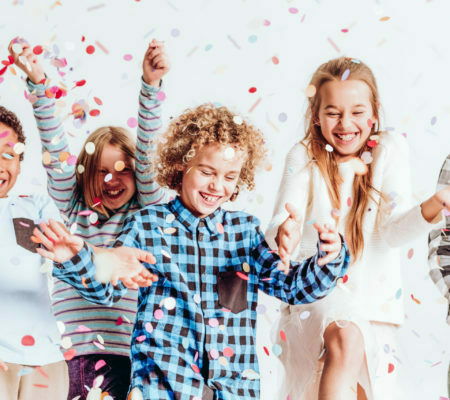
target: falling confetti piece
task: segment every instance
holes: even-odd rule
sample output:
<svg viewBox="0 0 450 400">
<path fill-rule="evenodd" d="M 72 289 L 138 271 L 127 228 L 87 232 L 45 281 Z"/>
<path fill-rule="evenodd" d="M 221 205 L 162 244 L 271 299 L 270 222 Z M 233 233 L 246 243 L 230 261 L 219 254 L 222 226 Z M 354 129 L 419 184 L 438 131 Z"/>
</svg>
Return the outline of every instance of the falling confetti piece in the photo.
<svg viewBox="0 0 450 400">
<path fill-rule="evenodd" d="M 240 47 L 234 39 L 229 35 L 227 35 L 227 37 L 237 49 L 240 49 Z"/>
<path fill-rule="evenodd" d="M 268 357 L 270 355 L 269 352 L 269 351 L 266 346 L 263 346 L 264 351 Z"/>
<path fill-rule="evenodd" d="M 211 326 L 213 328 L 217 327 L 218 325 L 219 327 L 219 321 L 215 318 L 210 318 L 208 322 L 209 326 Z"/>
<path fill-rule="evenodd" d="M 91 329 L 87 327 L 84 325 L 79 325 L 75 331 L 76 332 L 84 333 L 87 332 L 91 332 Z"/>
<path fill-rule="evenodd" d="M 272 347 L 272 353 L 277 357 L 279 357 L 281 355 L 282 351 L 282 347 L 278 344 L 274 344 Z"/>
<path fill-rule="evenodd" d="M 325 149 L 327 152 L 332 152 L 334 151 L 333 147 L 329 144 L 326 144 Z"/>
<path fill-rule="evenodd" d="M 343 81 L 347 80 L 348 76 L 349 78 L 350 73 L 350 69 L 346 69 L 342 75 L 341 77 L 341 81 Z"/>
<path fill-rule="evenodd" d="M 236 271 L 236 275 L 240 278 L 247 281 L 249 280 L 249 277 L 241 272 L 240 271 Z"/>
<path fill-rule="evenodd" d="M 170 259 L 171 259 L 171 255 L 166 251 L 167 250 L 161 249 L 161 252 L 163 255 L 164 256 Z"/>
<path fill-rule="evenodd" d="M 113 177 L 111 173 L 109 173 L 105 176 L 104 181 L 104 182 L 108 182 L 112 180 L 112 176 Z"/>
<path fill-rule="evenodd" d="M 92 45 L 90 45 L 86 47 L 86 53 L 91 55 L 92 54 L 95 52 L 95 47 Z"/>
<path fill-rule="evenodd" d="M 305 319 L 309 318 L 310 314 L 310 312 L 308 311 L 303 311 L 299 316 L 299 317 L 301 320 L 305 320 Z"/>
<path fill-rule="evenodd" d="M 96 362 L 96 363 L 94 368 L 96 372 L 97 371 L 102 368 L 102 367 L 106 365 L 106 362 L 104 360 L 100 360 Z"/>
<path fill-rule="evenodd" d="M 35 340 L 34 340 L 33 336 L 29 335 L 24 335 L 21 340 L 21 344 L 24 346 L 33 346 L 35 344 Z"/>
<path fill-rule="evenodd" d="M 371 148 L 375 148 L 376 147 L 378 143 L 374 140 L 370 140 L 367 142 L 367 146 Z"/>
<path fill-rule="evenodd" d="M 136 127 L 138 123 L 136 118 L 132 117 L 131 117 L 127 120 L 127 124 L 130 128 L 134 128 Z"/>
<path fill-rule="evenodd" d="M 159 91 L 158 92 L 156 96 L 157 100 L 162 101 L 164 101 L 166 97 L 166 94 L 162 91 L 161 90 Z"/>
<path fill-rule="evenodd" d="M 193 297 L 194 302 L 197 304 L 199 304 L 201 301 L 201 296 L 199 294 L 195 294 Z"/>
<path fill-rule="evenodd" d="M 388 373 L 392 373 L 394 370 L 394 365 L 391 363 L 389 363 L 388 366 Z"/>
<path fill-rule="evenodd" d="M 436 124 L 437 120 L 437 117 L 435 116 L 433 116 L 431 120 L 431 124 L 432 126 Z"/>
<path fill-rule="evenodd" d="M 157 309 L 156 311 L 155 309 L 154 315 L 155 319 L 160 320 L 164 317 L 164 313 L 161 309 Z"/>
<path fill-rule="evenodd" d="M 230 358 L 234 355 L 234 350 L 230 347 L 225 347 L 223 351 L 223 353 L 225 357 Z"/>
<path fill-rule="evenodd" d="M 87 154 L 92 155 L 95 151 L 95 144 L 92 142 L 87 142 L 85 146 L 85 150 Z"/>
<path fill-rule="evenodd" d="M 272 61 L 274 65 L 278 65 L 279 64 L 279 60 L 278 57 L 274 56 L 272 57 Z"/>
<path fill-rule="evenodd" d="M 224 357 L 220 356 L 218 360 L 221 365 L 225 367 L 226 366 L 228 365 L 228 360 Z"/>
<path fill-rule="evenodd" d="M 345 29 L 341 29 L 341 32 L 346 33 L 348 32 L 348 29 L 344 28 Z"/>
<path fill-rule="evenodd" d="M 168 223 L 172 223 L 175 219 L 175 215 L 173 214 L 168 214 L 166 217 L 165 221 Z"/>
<path fill-rule="evenodd" d="M 123 57 L 124 60 L 127 61 L 131 61 L 133 58 L 134 57 L 130 54 L 125 54 Z"/>
<path fill-rule="evenodd" d="M 149 322 L 148 321 L 145 325 L 145 330 L 150 333 L 154 332 L 153 331 L 153 327 L 151 323 Z"/>
<path fill-rule="evenodd" d="M 67 350 L 63 355 L 65 360 L 68 361 L 72 360 L 75 356 L 76 354 L 76 350 L 74 349 L 69 349 L 71 350 Z"/>
<path fill-rule="evenodd" d="M 21 142 L 19 142 L 15 144 L 13 148 L 14 152 L 19 155 L 23 153 L 25 148 L 25 144 Z"/>
<path fill-rule="evenodd" d="M 103 105 L 103 103 L 101 99 L 97 97 L 93 97 L 94 100 L 96 104 L 101 105 L 99 106 Z"/>
<path fill-rule="evenodd" d="M 194 372 L 198 374 L 200 373 L 200 371 L 199 367 L 195 364 L 191 364 L 191 367 Z"/>
<path fill-rule="evenodd" d="M 255 43 L 257 40 L 258 39 L 256 35 L 250 35 L 248 39 L 249 42 L 251 43 Z"/>
<path fill-rule="evenodd" d="M 413 257 L 414 253 L 414 249 L 412 247 L 410 250 L 409 248 L 407 255 L 408 259 L 411 259 Z"/>
<path fill-rule="evenodd" d="M 146 337 L 145 335 L 141 335 L 141 336 L 136 337 L 136 341 L 138 342 L 142 342 L 145 341 Z"/>
<path fill-rule="evenodd" d="M 307 97 L 313 97 L 316 93 L 316 88 L 315 86 L 311 84 L 312 85 L 310 85 L 306 88 L 305 93 Z"/>
<path fill-rule="evenodd" d="M 176 233 L 177 229 L 173 227 L 167 227 L 169 228 L 165 228 L 164 231 L 165 234 L 169 234 L 170 235 Z"/>
<path fill-rule="evenodd" d="M 383 16 L 385 17 L 381 17 L 379 20 L 383 22 L 387 21 L 391 18 L 388 16 Z"/>
<path fill-rule="evenodd" d="M 250 273 L 250 267 L 248 263 L 246 262 L 245 261 L 242 265 L 244 272 L 248 273 L 249 271 Z"/>
<path fill-rule="evenodd" d="M 294 14 L 296 14 L 300 11 L 296 8 L 294 7 L 290 7 L 292 8 L 289 8 L 289 13 Z"/>
<path fill-rule="evenodd" d="M 41 45 L 38 45 L 33 48 L 33 53 L 36 55 L 40 55 L 43 51 L 43 49 Z"/>
<path fill-rule="evenodd" d="M 327 37 L 327 39 L 328 41 L 337 52 L 340 53 L 340 50 L 333 40 L 329 37 Z"/>
<path fill-rule="evenodd" d="M 168 311 L 173 310 L 176 306 L 176 302 L 175 298 L 171 297 L 167 297 L 169 298 L 164 299 L 164 306 Z"/>
<path fill-rule="evenodd" d="M 61 342 L 61 347 L 62 347 L 67 350 L 68 349 L 70 349 L 73 345 L 72 341 L 70 337 L 64 337 Z"/>
<path fill-rule="evenodd" d="M 98 348 L 102 350 L 105 350 L 105 346 L 104 346 L 100 343 L 96 341 L 93 341 L 93 344 Z"/>
<path fill-rule="evenodd" d="M 250 92 L 248 93 L 254 93 L 258 90 L 257 89 L 256 87 L 250 87 L 248 91 Z"/>
<path fill-rule="evenodd" d="M 48 388 L 48 385 L 40 384 L 33 384 L 34 387 L 43 388 Z"/>
<path fill-rule="evenodd" d="M 260 99 L 259 97 L 251 107 L 248 112 L 250 113 L 254 111 L 254 109 L 258 106 L 262 99 L 261 96 Z"/>
<path fill-rule="evenodd" d="M 233 122 L 238 125 L 241 125 L 243 123 L 243 119 L 239 116 L 234 116 L 233 118 Z"/>
<path fill-rule="evenodd" d="M 89 113 L 90 116 L 95 117 L 99 115 L 100 115 L 100 110 L 96 109 L 92 109 Z"/>
<path fill-rule="evenodd" d="M 280 113 L 278 116 L 278 120 L 281 122 L 285 122 L 287 119 L 287 114 L 285 113 Z"/>
<path fill-rule="evenodd" d="M 228 161 L 232 160 L 234 158 L 235 154 L 235 150 L 231 147 L 228 147 L 224 150 L 223 155 L 225 160 Z"/>
<path fill-rule="evenodd" d="M 351 197 L 348 197 L 347 200 L 347 206 L 350 207 L 351 207 L 352 203 L 352 201 Z"/>
<path fill-rule="evenodd" d="M 413 301 L 420 305 L 421 304 L 420 300 L 419 300 L 412 295 L 414 294 L 411 294 L 411 297 Z"/>
</svg>

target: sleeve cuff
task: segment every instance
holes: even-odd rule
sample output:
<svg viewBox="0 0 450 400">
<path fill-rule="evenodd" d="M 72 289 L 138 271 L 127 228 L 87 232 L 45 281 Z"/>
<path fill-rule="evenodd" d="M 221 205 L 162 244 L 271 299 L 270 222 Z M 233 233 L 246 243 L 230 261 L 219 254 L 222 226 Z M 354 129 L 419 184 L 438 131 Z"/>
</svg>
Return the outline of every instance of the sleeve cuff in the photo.
<svg viewBox="0 0 450 400">
<path fill-rule="evenodd" d="M 161 78 L 159 88 L 157 88 L 153 86 L 148 84 L 144 81 L 143 77 L 141 77 L 141 87 L 144 93 L 151 96 L 152 95 L 156 95 L 163 87 L 163 81 Z"/>
<path fill-rule="evenodd" d="M 83 248 L 75 255 L 69 260 L 62 263 L 53 262 L 55 267 L 54 271 L 58 271 L 70 273 L 75 272 L 79 272 L 80 269 L 85 267 L 92 262 L 92 258 L 93 254 L 92 249 L 84 242 Z"/>
<path fill-rule="evenodd" d="M 30 92 L 36 91 L 37 92 L 44 93 L 47 88 L 48 87 L 44 84 L 36 84 L 32 82 L 28 77 L 26 80 L 26 84 Z"/>
</svg>

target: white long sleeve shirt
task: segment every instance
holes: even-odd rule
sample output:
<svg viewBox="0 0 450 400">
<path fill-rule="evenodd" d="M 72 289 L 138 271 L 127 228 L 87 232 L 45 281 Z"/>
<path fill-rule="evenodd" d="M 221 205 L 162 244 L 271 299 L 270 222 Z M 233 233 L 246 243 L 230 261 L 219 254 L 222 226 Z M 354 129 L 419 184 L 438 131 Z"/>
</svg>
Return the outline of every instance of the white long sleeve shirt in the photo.
<svg viewBox="0 0 450 400">
<path fill-rule="evenodd" d="M 21 236 L 26 241 L 28 237 L 28 233 L 22 235 L 13 227 L 16 219 L 16 226 L 27 228 L 32 226 L 32 222 L 38 223 L 49 218 L 59 219 L 59 213 L 49 196 L 34 195 L 27 197 L 12 196 L 5 198 L 0 198 L 0 348 L 0 359 L 9 363 L 28 365 L 43 365 L 63 360 L 58 344 L 60 336 L 52 311 L 48 287 L 48 280 L 46 272 L 40 272 L 44 259 L 38 254 L 32 252 L 17 244 L 17 237 Z"/>
<path fill-rule="evenodd" d="M 383 202 L 381 207 L 377 206 L 380 196 L 373 192 L 375 201 L 370 200 L 363 224 L 364 238 L 364 249 L 361 258 L 351 265 L 347 273 L 348 277 L 345 287 L 349 289 L 361 312 L 370 320 L 399 324 L 403 322 L 403 293 L 400 269 L 400 255 L 398 247 L 413 239 L 421 232 L 429 232 L 431 225 L 422 217 L 420 205 L 412 205 L 411 182 L 408 145 L 402 136 L 389 133 L 381 133 L 378 146 L 372 152 L 373 179 L 372 183 L 375 188 L 387 196 L 389 202 Z M 318 235 L 312 224 L 316 222 L 335 225 L 331 213 L 333 208 L 331 204 L 325 182 L 315 162 L 310 160 L 305 147 L 301 144 L 296 144 L 288 154 L 272 220 L 266 233 L 266 239 L 271 247 L 277 248 L 274 240 L 279 225 L 288 217 L 284 204 L 290 202 L 298 209 L 302 219 L 301 230 L 301 242 L 292 255 L 295 261 L 315 254 Z M 345 236 L 345 222 L 352 200 L 352 187 L 355 174 L 351 162 L 339 163 L 339 172 L 343 180 L 341 187 L 341 215 L 338 231 Z"/>
</svg>

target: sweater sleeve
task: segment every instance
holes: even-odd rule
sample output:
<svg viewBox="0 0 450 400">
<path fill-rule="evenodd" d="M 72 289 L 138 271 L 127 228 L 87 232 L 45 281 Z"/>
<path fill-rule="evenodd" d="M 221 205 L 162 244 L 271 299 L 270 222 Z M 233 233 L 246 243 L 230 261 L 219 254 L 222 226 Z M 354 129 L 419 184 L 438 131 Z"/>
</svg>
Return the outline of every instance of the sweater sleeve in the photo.
<svg viewBox="0 0 450 400">
<path fill-rule="evenodd" d="M 30 80 L 26 80 L 29 91 L 35 95 L 37 99 L 33 106 L 33 110 L 40 136 L 42 148 L 42 153 L 48 153 L 50 162 L 43 165 L 47 175 L 47 185 L 49 194 L 54 201 L 60 212 L 68 217 L 74 200 L 74 193 L 76 185 L 75 165 L 70 165 L 65 161 L 61 161 L 63 155 L 70 154 L 68 143 L 60 118 L 55 115 L 55 103 L 54 99 L 47 97 L 46 92 L 47 87 L 43 84 L 33 84 Z"/>
<path fill-rule="evenodd" d="M 136 148 L 136 166 L 135 170 L 136 176 L 136 184 L 139 204 L 143 207 L 147 205 L 160 203 L 166 200 L 166 191 L 159 186 L 156 181 L 156 173 L 153 167 L 152 159 L 154 147 L 154 143 L 161 130 L 161 112 L 162 104 L 158 97 L 159 89 L 147 84 L 142 79 L 139 99 L 138 124 Z"/>
<path fill-rule="evenodd" d="M 276 234 L 281 223 L 288 217 L 288 213 L 285 208 L 285 204 L 289 202 L 296 208 L 300 215 L 302 220 L 300 226 L 302 231 L 307 208 L 308 197 L 308 193 L 310 186 L 310 172 L 309 161 L 306 149 L 301 143 L 296 143 L 286 157 L 284 170 L 277 197 L 271 221 L 265 235 L 266 240 L 270 247 L 277 248 L 275 241 Z"/>
<path fill-rule="evenodd" d="M 429 231 L 435 222 L 429 223 L 422 216 L 420 204 L 414 205 L 412 191 L 408 145 L 405 138 L 399 135 L 385 133 L 380 141 L 379 157 L 384 158 L 383 172 L 383 179 L 381 187 L 381 191 L 384 196 L 380 201 L 380 207 L 378 215 L 378 228 L 382 237 L 392 247 L 399 247 L 416 238 L 420 233 Z M 374 163 L 379 161 L 374 158 Z"/>
</svg>

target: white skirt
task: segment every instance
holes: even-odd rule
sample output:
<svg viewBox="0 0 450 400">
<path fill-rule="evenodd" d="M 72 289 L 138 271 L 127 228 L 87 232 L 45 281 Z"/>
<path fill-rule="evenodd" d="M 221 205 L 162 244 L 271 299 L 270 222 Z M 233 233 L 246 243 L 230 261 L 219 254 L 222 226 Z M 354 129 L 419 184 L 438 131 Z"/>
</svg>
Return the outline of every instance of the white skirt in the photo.
<svg viewBox="0 0 450 400">
<path fill-rule="evenodd" d="M 335 322 L 340 327 L 344 327 L 350 323 L 354 323 L 361 331 L 364 341 L 364 348 L 368 367 L 362 366 L 357 382 L 364 388 L 368 400 L 379 400 L 398 399 L 395 387 L 395 374 L 388 360 L 387 355 L 391 350 L 396 348 L 395 339 L 396 325 L 368 321 L 364 318 L 363 311 L 358 309 L 357 303 L 350 292 L 344 288 L 337 286 L 328 296 L 311 304 L 294 306 L 282 304 L 280 320 L 273 335 L 277 337 L 274 341 L 282 347 L 282 352 L 279 358 L 284 368 L 283 381 L 281 385 L 279 399 L 302 400 L 316 400 L 318 396 L 318 391 L 323 364 L 320 360 L 324 351 L 324 344 L 323 333 L 330 323 Z"/>
</svg>

